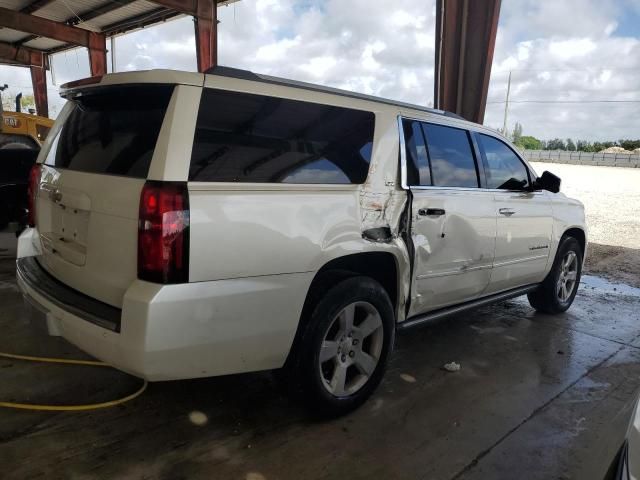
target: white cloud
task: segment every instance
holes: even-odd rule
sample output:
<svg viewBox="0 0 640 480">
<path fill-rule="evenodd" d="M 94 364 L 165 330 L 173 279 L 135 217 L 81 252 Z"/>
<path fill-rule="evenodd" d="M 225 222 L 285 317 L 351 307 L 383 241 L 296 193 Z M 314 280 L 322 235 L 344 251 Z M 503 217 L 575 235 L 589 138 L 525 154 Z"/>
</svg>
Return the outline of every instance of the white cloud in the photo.
<svg viewBox="0 0 640 480">
<path fill-rule="evenodd" d="M 640 70 L 640 37 L 617 36 L 618 19 L 627 14 L 625 0 L 574 0 L 562 2 L 523 0 L 503 2 L 489 93 L 485 123 L 495 127 L 502 126 L 504 111 L 504 101 L 506 93 L 508 73 L 512 71 L 512 101 L 540 100 L 551 101 L 569 100 L 576 101 L 611 100 L 621 99 L 640 100 L 640 85 L 636 79 Z M 544 138 L 581 138 L 589 140 L 613 140 L 640 136 L 640 103 L 512 103 L 509 109 L 509 129 L 518 121 L 524 126 L 524 133 Z M 529 54 L 522 54 L 524 47 Z"/>
<path fill-rule="evenodd" d="M 596 43 L 592 40 L 588 38 L 582 38 L 578 39 L 572 39 L 557 41 L 551 41 L 549 44 L 549 53 L 561 61 L 566 61 L 578 57 L 584 57 L 595 50 L 597 47 Z M 526 58 L 519 58 L 519 60 L 526 60 Z"/>
<path fill-rule="evenodd" d="M 554 104 L 516 103 L 525 100 L 555 100 L 640 99 L 638 76 L 640 72 L 640 33 L 618 33 L 629 13 L 640 15 L 640 0 L 503 0 L 485 122 L 492 126 L 502 126 L 504 101 L 508 73 L 512 71 L 512 104 L 509 110 L 509 127 L 517 121 L 524 125 L 524 133 L 546 138 L 616 139 L 623 137 L 640 137 L 640 104 Z M 398 0 L 391 2 L 360 0 L 244 0 L 219 9 L 219 58 L 220 64 L 427 105 L 433 102 L 434 30 L 435 0 Z M 191 18 L 183 18 L 117 38 L 117 69 L 169 68 L 196 70 L 193 25 Z M 55 57 L 54 64 L 58 83 L 89 75 L 85 52 L 79 49 Z M 31 83 L 28 70 L 1 66 L 2 81 L 28 92 Z M 60 106 L 52 87 L 50 98 L 55 111 Z"/>
</svg>

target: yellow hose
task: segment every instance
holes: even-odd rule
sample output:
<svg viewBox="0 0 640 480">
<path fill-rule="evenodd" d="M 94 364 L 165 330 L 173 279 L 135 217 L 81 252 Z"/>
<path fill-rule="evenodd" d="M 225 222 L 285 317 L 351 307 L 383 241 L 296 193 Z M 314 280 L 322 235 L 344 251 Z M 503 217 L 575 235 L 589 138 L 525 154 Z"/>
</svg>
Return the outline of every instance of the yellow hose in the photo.
<svg viewBox="0 0 640 480">
<path fill-rule="evenodd" d="M 112 407 L 127 402 L 136 398 L 142 394 L 147 388 L 147 381 L 144 380 L 142 386 L 135 392 L 122 398 L 106 402 L 90 404 L 72 405 L 55 405 L 31 404 L 0 401 L 0 407 L 16 409 L 40 411 L 84 411 Z M 20 355 L 0 352 L 0 357 L 9 359 L 47 363 L 93 366 L 100 367 L 111 367 L 110 365 L 100 361 L 78 360 Z"/>
</svg>

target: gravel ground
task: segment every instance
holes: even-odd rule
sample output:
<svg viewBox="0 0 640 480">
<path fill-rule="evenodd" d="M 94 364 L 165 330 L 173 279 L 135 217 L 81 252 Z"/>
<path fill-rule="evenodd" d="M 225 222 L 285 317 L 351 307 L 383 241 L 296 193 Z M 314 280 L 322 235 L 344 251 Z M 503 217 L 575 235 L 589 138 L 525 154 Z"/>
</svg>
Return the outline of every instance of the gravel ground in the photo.
<svg viewBox="0 0 640 480">
<path fill-rule="evenodd" d="M 561 191 L 570 197 L 580 200 L 585 206 L 590 241 L 600 244 L 640 249 L 640 169 L 614 167 L 535 163 L 531 163 L 539 175 L 546 169 L 562 178 Z"/>
<path fill-rule="evenodd" d="M 531 164 L 539 174 L 546 169 L 562 178 L 561 191 L 567 195 L 583 202 L 585 206 L 590 242 L 585 269 L 588 273 L 604 276 L 612 280 L 626 283 L 640 288 L 640 169 L 612 167 L 553 164 L 537 162 Z"/>
</svg>

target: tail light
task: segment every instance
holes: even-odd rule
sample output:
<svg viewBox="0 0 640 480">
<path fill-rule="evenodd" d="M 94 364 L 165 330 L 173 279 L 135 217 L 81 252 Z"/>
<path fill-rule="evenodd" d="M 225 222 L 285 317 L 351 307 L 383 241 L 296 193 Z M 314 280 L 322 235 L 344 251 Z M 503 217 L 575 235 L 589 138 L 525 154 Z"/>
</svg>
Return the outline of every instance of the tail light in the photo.
<svg viewBox="0 0 640 480">
<path fill-rule="evenodd" d="M 144 280 L 157 283 L 181 283 L 188 282 L 189 252 L 189 210 L 188 195 L 186 183 L 146 181 L 141 193 L 139 211 L 138 242 L 138 278 Z"/>
<path fill-rule="evenodd" d="M 28 226 L 33 227 L 35 226 L 36 216 L 36 199 L 41 173 L 41 164 L 34 164 L 30 169 L 27 193 L 28 196 L 27 201 L 27 210 L 28 208 L 27 220 Z"/>
</svg>

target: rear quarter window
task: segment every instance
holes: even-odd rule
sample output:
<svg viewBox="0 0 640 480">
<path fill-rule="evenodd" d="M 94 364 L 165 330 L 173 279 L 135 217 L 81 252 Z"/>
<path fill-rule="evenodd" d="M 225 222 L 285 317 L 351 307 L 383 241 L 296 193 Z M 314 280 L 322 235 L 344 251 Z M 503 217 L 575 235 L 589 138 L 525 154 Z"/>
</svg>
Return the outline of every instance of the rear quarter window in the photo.
<svg viewBox="0 0 640 480">
<path fill-rule="evenodd" d="M 281 98 L 211 89 L 204 89 L 198 115 L 189 175 L 190 181 L 269 183 L 342 184 L 360 184 L 366 180 L 371 156 L 375 117 L 371 112 Z"/>
<path fill-rule="evenodd" d="M 92 89 L 72 99 L 73 107 L 45 161 L 45 164 L 66 169 L 86 172 L 146 178 L 160 130 L 173 89 L 171 86 L 145 85 L 141 86 L 111 87 Z"/>
</svg>

